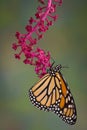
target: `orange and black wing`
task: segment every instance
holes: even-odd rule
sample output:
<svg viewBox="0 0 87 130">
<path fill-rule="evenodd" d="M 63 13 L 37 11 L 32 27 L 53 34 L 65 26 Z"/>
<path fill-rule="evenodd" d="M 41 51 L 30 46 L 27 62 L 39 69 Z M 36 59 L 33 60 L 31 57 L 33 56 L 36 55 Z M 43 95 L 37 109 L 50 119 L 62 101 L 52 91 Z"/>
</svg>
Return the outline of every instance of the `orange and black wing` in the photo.
<svg viewBox="0 0 87 130">
<path fill-rule="evenodd" d="M 32 87 L 29 91 L 29 96 L 31 101 L 35 106 L 41 110 L 45 110 L 54 112 L 55 113 L 60 117 L 66 122 L 69 124 L 75 124 L 76 120 L 76 109 L 73 97 L 68 86 L 61 73 L 59 72 L 55 72 L 55 75 L 51 75 L 48 73 L 43 77 L 39 80 L 39 82 Z"/>
<path fill-rule="evenodd" d="M 40 81 L 29 90 L 29 96 L 32 103 L 37 107 L 42 110 L 52 111 L 55 107 L 55 103 L 56 105 L 60 99 L 59 100 L 60 94 L 58 86 L 59 88 L 59 84 L 57 78 L 56 79 L 53 75 L 52 77 L 48 72 L 45 76 L 40 79 Z"/>
<path fill-rule="evenodd" d="M 59 72 L 56 73 L 56 78 L 58 79 L 57 83 L 58 81 L 60 85 L 60 91 L 59 89 L 60 93 L 60 101 L 59 102 L 55 107 L 53 111 L 66 122 L 67 122 L 67 123 L 72 125 L 76 123 L 77 117 L 76 108 L 74 100 L 69 88 L 61 73 Z"/>
</svg>

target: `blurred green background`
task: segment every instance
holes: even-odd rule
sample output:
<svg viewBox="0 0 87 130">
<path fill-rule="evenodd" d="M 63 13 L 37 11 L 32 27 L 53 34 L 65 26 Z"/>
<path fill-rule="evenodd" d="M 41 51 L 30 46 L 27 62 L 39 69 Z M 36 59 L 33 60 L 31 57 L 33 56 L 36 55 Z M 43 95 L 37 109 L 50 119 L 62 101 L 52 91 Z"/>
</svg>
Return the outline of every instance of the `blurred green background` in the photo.
<svg viewBox="0 0 87 130">
<path fill-rule="evenodd" d="M 57 22 L 46 32 L 43 39 L 39 41 L 38 46 L 46 50 L 46 51 L 50 51 L 51 55 L 55 60 L 57 64 L 62 63 L 60 64 L 69 66 L 69 69 L 63 69 L 62 72 L 68 83 L 73 94 L 77 108 L 78 119 L 76 124 L 74 126 L 70 126 L 66 124 L 54 114 L 41 111 L 33 106 L 29 100 L 28 94 L 28 90 L 34 83 L 38 81 L 38 78 L 34 71 L 34 69 L 32 66 L 23 64 L 22 60 L 19 61 L 14 58 L 14 52 L 11 47 L 13 42 L 16 42 L 15 33 L 16 31 L 20 31 L 21 33 L 25 33 L 25 27 L 28 22 L 28 20 L 32 15 L 33 17 L 38 5 L 38 0 L 0 0 L 0 130 L 39 130 L 37 129 L 44 130 L 54 130 L 52 129 L 59 130 L 87 130 L 87 73 L 87 0 L 64 0 L 62 7 L 58 7 L 57 13 L 59 14 L 59 18 Z"/>
</svg>

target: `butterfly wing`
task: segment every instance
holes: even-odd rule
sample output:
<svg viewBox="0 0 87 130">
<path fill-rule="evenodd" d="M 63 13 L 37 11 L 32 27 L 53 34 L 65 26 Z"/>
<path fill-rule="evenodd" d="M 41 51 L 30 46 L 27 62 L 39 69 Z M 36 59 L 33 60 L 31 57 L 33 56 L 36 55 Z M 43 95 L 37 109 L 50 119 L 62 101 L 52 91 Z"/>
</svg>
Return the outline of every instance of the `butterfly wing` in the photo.
<svg viewBox="0 0 87 130">
<path fill-rule="evenodd" d="M 61 73 L 60 72 L 56 72 L 55 75 L 51 75 L 48 73 L 43 77 L 39 80 L 39 82 L 32 87 L 29 91 L 29 96 L 31 101 L 35 106 L 41 110 L 45 110 L 54 112 L 55 113 L 60 117 L 66 122 L 69 124 L 75 124 L 76 120 L 76 109 L 73 97 L 68 86 L 65 81 Z"/>
<path fill-rule="evenodd" d="M 38 83 L 33 86 L 29 91 L 29 96 L 32 103 L 37 107 L 42 110 L 46 110 L 49 111 L 53 110 L 54 106 L 55 108 L 55 103 L 57 103 L 59 99 L 59 95 L 60 95 L 59 93 L 58 86 L 54 86 L 56 85 L 55 82 L 55 77 L 50 75 L 48 72 L 45 76 L 40 79 Z"/>
<path fill-rule="evenodd" d="M 67 123 L 72 125 L 76 123 L 77 116 L 75 103 L 72 95 L 68 86 L 61 73 L 59 72 L 57 72 L 56 75 L 56 77 L 58 81 L 57 81 L 59 84 L 60 88 L 59 92 L 60 90 L 60 101 L 59 102 L 55 107 L 53 111 L 66 122 L 67 122 Z"/>
</svg>

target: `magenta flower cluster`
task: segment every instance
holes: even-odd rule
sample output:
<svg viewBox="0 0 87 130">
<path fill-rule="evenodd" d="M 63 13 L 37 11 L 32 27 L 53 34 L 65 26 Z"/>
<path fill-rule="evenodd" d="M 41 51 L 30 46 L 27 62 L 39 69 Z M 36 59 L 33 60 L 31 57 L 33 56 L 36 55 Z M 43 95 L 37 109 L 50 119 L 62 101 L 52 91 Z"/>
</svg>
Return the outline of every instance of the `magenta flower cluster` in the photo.
<svg viewBox="0 0 87 130">
<path fill-rule="evenodd" d="M 25 33 L 27 34 L 21 34 L 20 32 L 16 32 L 16 37 L 18 41 L 18 43 L 14 43 L 12 44 L 12 48 L 16 51 L 17 49 L 21 51 L 20 52 L 15 54 L 15 58 L 20 59 L 22 54 L 24 54 L 25 58 L 23 61 L 25 64 L 29 64 L 35 66 L 35 70 L 36 74 L 38 74 L 39 77 L 42 77 L 45 73 L 46 75 L 47 69 L 48 68 L 51 66 L 51 62 L 50 61 L 51 57 L 49 52 L 46 53 L 44 50 L 39 47 L 35 47 L 35 46 L 38 42 L 39 40 L 43 38 L 44 34 L 49 28 L 49 27 L 53 25 L 53 23 L 57 20 L 58 16 L 58 15 L 54 14 L 56 13 L 56 8 L 62 4 L 62 0 L 48 0 L 48 2 L 46 6 L 45 0 L 40 0 L 38 1 L 42 4 L 39 7 L 38 5 L 37 12 L 35 14 L 35 18 L 31 17 L 28 24 L 25 28 L 27 32 Z M 19 48 L 21 49 L 18 49 Z"/>
</svg>

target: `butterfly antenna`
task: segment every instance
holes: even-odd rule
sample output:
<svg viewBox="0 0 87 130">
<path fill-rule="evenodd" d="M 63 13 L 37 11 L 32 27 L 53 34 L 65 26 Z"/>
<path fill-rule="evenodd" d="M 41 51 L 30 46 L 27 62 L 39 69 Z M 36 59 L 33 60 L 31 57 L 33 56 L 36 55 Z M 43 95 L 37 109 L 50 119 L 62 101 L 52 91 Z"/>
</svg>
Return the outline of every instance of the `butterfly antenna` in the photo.
<svg viewBox="0 0 87 130">
<path fill-rule="evenodd" d="M 51 56 L 52 61 L 53 61 L 51 65 L 51 69 L 53 65 L 54 65 L 55 61 Z"/>
<path fill-rule="evenodd" d="M 69 68 L 69 66 L 62 66 L 62 68 Z"/>
</svg>

